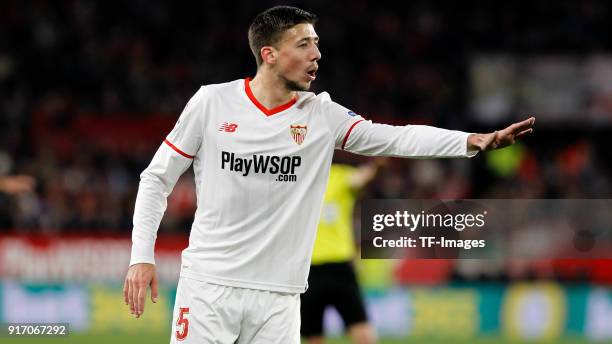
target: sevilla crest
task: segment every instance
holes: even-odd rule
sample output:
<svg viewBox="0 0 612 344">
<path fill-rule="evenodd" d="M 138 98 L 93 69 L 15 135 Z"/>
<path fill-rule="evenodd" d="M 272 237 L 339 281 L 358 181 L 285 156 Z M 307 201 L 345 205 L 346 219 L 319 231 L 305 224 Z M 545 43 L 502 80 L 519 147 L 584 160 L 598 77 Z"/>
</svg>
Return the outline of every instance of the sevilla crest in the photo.
<svg viewBox="0 0 612 344">
<path fill-rule="evenodd" d="M 293 140 L 299 145 L 300 145 L 304 142 L 306 135 L 307 131 L 307 127 L 306 125 L 300 126 L 302 125 L 290 125 L 290 130 Z"/>
</svg>

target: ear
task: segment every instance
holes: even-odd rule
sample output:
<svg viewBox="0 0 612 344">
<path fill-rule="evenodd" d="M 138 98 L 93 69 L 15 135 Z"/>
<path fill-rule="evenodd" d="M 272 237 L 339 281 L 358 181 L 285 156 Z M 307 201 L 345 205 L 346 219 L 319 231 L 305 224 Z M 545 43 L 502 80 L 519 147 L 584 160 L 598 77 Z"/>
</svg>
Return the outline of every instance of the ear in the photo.
<svg viewBox="0 0 612 344">
<path fill-rule="evenodd" d="M 277 50 L 274 47 L 270 46 L 265 46 L 261 48 L 260 52 L 262 59 L 263 62 L 269 64 L 275 64 L 277 60 L 278 54 Z"/>
</svg>

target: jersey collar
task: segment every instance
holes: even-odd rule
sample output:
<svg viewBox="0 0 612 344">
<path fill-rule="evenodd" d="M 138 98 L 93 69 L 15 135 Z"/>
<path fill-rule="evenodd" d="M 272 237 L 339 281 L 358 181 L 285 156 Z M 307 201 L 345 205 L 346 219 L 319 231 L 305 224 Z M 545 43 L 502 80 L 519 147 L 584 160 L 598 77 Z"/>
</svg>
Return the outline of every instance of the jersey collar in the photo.
<svg viewBox="0 0 612 344">
<path fill-rule="evenodd" d="M 245 91 L 248 97 L 256 107 L 260 109 L 266 116 L 271 116 L 275 114 L 283 111 L 289 108 L 297 102 L 297 96 L 293 98 L 288 102 L 286 103 L 271 109 L 267 108 L 257 100 L 252 92 L 250 85 L 251 78 L 245 78 Z"/>
</svg>

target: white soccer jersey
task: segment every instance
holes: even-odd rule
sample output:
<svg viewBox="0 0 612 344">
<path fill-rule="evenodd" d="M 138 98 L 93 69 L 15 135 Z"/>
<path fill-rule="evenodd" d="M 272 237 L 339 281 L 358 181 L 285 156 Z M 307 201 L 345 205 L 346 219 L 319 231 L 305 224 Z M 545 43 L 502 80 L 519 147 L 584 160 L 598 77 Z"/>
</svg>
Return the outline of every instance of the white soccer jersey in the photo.
<svg viewBox="0 0 612 344">
<path fill-rule="evenodd" d="M 131 263 L 154 263 L 154 244 L 158 227 L 166 207 L 166 199 L 180 175 L 193 163 L 197 196 L 197 209 L 187 248 L 182 253 L 181 275 L 215 284 L 293 293 L 305 291 L 312 249 L 334 149 L 342 149 L 360 154 L 405 157 L 464 157 L 476 154 L 467 150 L 467 133 L 417 125 L 393 126 L 373 123 L 331 100 L 327 93 L 298 92 L 295 100 L 274 109 L 267 109 L 254 98 L 247 79 L 220 84 L 203 86 L 188 103 L 172 131 L 158 150 L 150 164 L 142 174 L 135 207 Z"/>
</svg>

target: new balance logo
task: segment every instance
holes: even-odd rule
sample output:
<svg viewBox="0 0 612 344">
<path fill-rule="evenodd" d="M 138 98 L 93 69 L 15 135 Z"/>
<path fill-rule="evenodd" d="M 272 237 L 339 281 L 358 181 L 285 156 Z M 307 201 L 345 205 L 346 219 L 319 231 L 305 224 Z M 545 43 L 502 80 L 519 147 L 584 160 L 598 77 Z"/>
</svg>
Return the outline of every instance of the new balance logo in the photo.
<svg viewBox="0 0 612 344">
<path fill-rule="evenodd" d="M 229 132 L 231 133 L 235 132 L 238 126 L 237 124 L 232 123 L 224 122 L 219 129 L 219 131 Z"/>
</svg>

